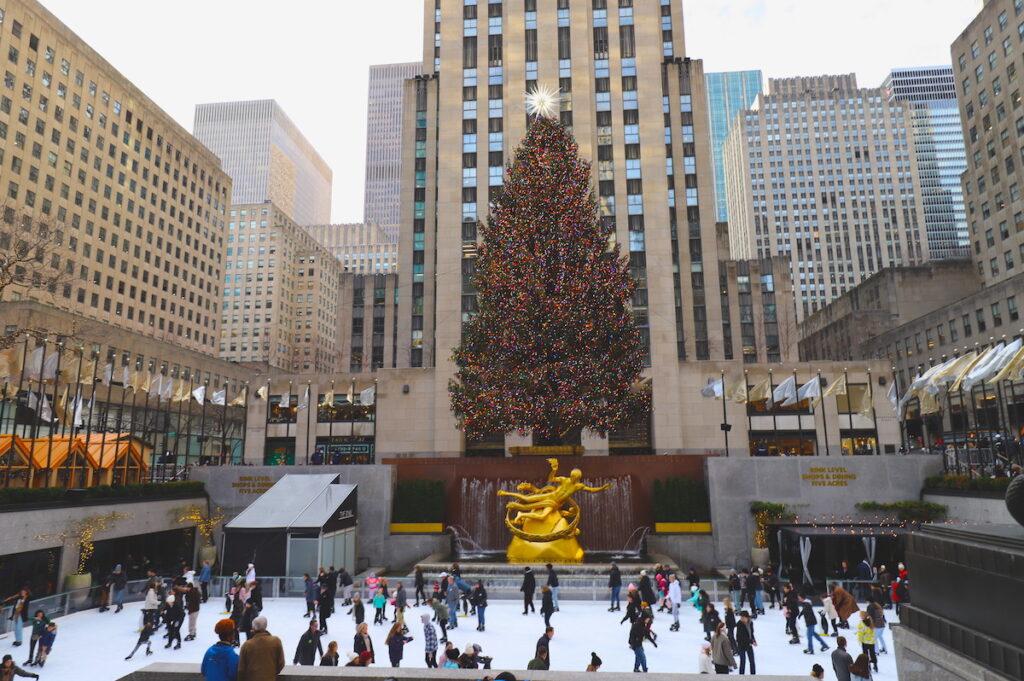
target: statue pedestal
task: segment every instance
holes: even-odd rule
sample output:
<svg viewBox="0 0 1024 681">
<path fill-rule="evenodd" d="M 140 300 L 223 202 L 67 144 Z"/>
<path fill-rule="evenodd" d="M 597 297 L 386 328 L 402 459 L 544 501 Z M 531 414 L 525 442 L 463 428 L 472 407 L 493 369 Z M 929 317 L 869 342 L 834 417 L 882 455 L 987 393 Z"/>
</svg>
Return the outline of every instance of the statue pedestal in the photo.
<svg viewBox="0 0 1024 681">
<path fill-rule="evenodd" d="M 507 549 L 506 556 L 509 563 L 582 563 L 584 556 L 584 550 L 575 536 L 546 542 L 532 542 L 513 536 Z M 542 535 L 554 534 L 567 528 L 568 524 L 564 517 L 557 515 L 554 524 L 547 518 L 537 520 L 532 519 L 526 520 L 521 530 L 529 534 Z"/>
</svg>

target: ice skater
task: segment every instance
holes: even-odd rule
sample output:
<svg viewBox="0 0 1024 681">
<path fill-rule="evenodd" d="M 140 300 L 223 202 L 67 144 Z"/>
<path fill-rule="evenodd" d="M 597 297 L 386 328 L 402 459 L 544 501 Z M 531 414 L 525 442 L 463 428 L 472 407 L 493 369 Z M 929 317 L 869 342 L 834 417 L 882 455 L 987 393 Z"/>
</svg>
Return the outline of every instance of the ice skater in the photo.
<svg viewBox="0 0 1024 681">
<path fill-rule="evenodd" d="M 682 601 L 683 601 L 681 586 L 675 574 L 669 575 L 668 592 L 667 597 L 673 619 L 673 623 L 670 627 L 670 631 L 677 632 L 680 630 L 680 626 L 679 615 Z"/>
<path fill-rule="evenodd" d="M 650 640 L 653 645 L 657 648 L 657 644 L 654 639 L 650 630 L 650 622 L 649 618 L 639 618 L 631 626 L 628 638 L 628 645 L 634 652 L 634 672 L 648 672 L 646 656 L 643 645 L 645 639 Z"/>
<path fill-rule="evenodd" d="M 35 651 L 40 639 L 45 632 L 50 620 L 45 615 L 43 610 L 37 609 L 33 615 L 32 624 L 32 631 L 30 636 L 28 656 L 24 663 L 27 666 L 31 666 L 34 662 Z"/>
<path fill-rule="evenodd" d="M 47 624 L 44 632 L 39 640 L 39 645 L 37 655 L 33 665 L 39 667 L 43 667 L 51 651 L 56 638 L 57 628 L 57 624 L 51 621 Z"/>
<path fill-rule="evenodd" d="M 427 668 L 438 668 L 437 658 L 436 657 L 438 645 L 438 640 L 436 631 L 430 620 L 430 614 L 424 613 L 420 618 L 423 625 L 424 639 L 424 652 Z"/>
<path fill-rule="evenodd" d="M 745 663 L 749 661 L 750 675 L 756 675 L 755 660 L 754 652 L 753 648 L 757 646 L 756 637 L 754 631 L 754 624 L 747 610 L 741 611 L 735 635 L 735 649 L 739 657 L 739 675 L 745 674 Z"/>
<path fill-rule="evenodd" d="M 546 627 L 550 627 L 550 618 L 557 609 L 554 603 L 553 590 L 548 586 L 544 586 L 542 589 L 542 603 L 540 611 L 544 619 L 545 625 Z"/>
<path fill-rule="evenodd" d="M 804 650 L 805 654 L 814 654 L 814 641 L 817 640 L 821 647 L 821 652 L 825 652 L 830 648 L 822 637 L 816 633 L 816 629 L 817 619 L 811 602 L 809 598 L 805 597 L 801 600 L 800 613 L 804 620 L 806 628 L 807 643 L 808 647 Z"/>
<path fill-rule="evenodd" d="M 557 573 L 551 563 L 546 563 L 547 577 L 547 587 L 551 590 L 553 603 L 555 612 L 559 611 L 559 578 Z"/>
<path fill-rule="evenodd" d="M 527 565 L 524 569 L 523 581 L 520 590 L 523 594 L 523 604 L 524 609 L 522 614 L 527 616 L 528 612 L 535 612 L 534 600 L 534 596 L 536 589 L 536 580 L 531 568 Z"/>
<path fill-rule="evenodd" d="M 8 654 L 3 656 L 0 666 L 0 679 L 7 681 L 16 676 L 38 679 L 39 675 L 22 669 L 15 664 L 12 655 Z"/>
<path fill-rule="evenodd" d="M 611 599 L 608 611 L 612 612 L 620 610 L 620 592 L 622 584 L 621 572 L 617 564 L 612 562 L 609 572 L 609 580 L 608 585 L 611 592 Z"/>
<path fill-rule="evenodd" d="M 146 655 L 152 655 L 152 652 L 150 639 L 154 632 L 154 629 L 151 621 L 146 621 L 143 626 L 136 644 L 130 654 L 124 659 L 129 661 L 142 646 L 146 647 Z"/>
</svg>

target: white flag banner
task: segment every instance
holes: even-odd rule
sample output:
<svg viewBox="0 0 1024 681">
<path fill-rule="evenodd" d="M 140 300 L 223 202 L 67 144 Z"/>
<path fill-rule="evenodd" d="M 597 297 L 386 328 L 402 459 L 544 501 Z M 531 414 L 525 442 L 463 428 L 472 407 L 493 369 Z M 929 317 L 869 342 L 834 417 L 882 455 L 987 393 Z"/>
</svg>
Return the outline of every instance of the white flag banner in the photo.
<svg viewBox="0 0 1024 681">
<path fill-rule="evenodd" d="M 30 392 L 28 396 L 28 406 L 36 412 L 39 419 L 50 424 L 53 420 L 53 413 L 45 393 L 41 395 L 41 398 L 34 393 Z"/>
<path fill-rule="evenodd" d="M 174 380 L 169 376 L 164 376 L 161 389 L 160 398 L 166 401 L 170 401 L 174 393 Z"/>
<path fill-rule="evenodd" d="M 307 385 L 303 397 L 298 405 L 298 409 L 301 410 L 308 408 L 310 397 L 310 386 Z"/>
<path fill-rule="evenodd" d="M 73 428 L 81 428 L 83 424 L 83 401 L 81 391 L 79 390 L 76 395 L 74 402 L 73 419 Z"/>
<path fill-rule="evenodd" d="M 226 403 L 226 388 L 223 388 L 214 392 L 211 397 L 211 403 L 218 406 L 224 406 Z"/>
<path fill-rule="evenodd" d="M 122 366 L 121 378 L 121 382 L 122 388 L 127 388 L 132 386 L 131 375 L 131 371 L 128 365 Z"/>
<path fill-rule="evenodd" d="M 58 349 L 47 355 L 42 370 L 42 380 L 55 380 L 60 357 L 60 351 Z"/>
<path fill-rule="evenodd" d="M 975 366 L 968 374 L 963 383 L 963 387 L 968 391 L 976 385 L 983 382 L 1000 371 L 1021 347 L 1022 343 L 1021 339 L 1017 339 L 1005 345 L 993 347 Z"/>
<path fill-rule="evenodd" d="M 162 374 L 157 373 L 153 378 L 150 385 L 150 393 L 156 395 L 159 400 L 162 393 L 162 386 L 163 378 Z"/>
<path fill-rule="evenodd" d="M 812 407 L 816 405 L 821 398 L 821 383 L 818 377 L 814 376 L 799 388 L 797 392 L 797 397 L 798 401 L 810 400 Z"/>
<path fill-rule="evenodd" d="M 893 408 L 893 410 L 898 412 L 898 408 L 899 402 L 897 395 L 897 387 L 896 382 L 897 381 L 893 380 L 887 392 L 887 398 Z"/>
<path fill-rule="evenodd" d="M 37 346 L 29 355 L 24 367 L 25 374 L 25 378 L 31 380 L 39 380 L 42 371 L 43 357 L 43 346 Z"/>
<path fill-rule="evenodd" d="M 192 397 L 201 405 L 203 405 L 205 400 L 206 387 L 205 385 L 201 385 L 192 390 Z"/>
<path fill-rule="evenodd" d="M 372 406 L 375 402 L 375 386 L 371 386 L 359 392 L 360 403 L 365 406 Z"/>
<path fill-rule="evenodd" d="M 772 396 L 773 403 L 783 406 L 789 406 L 796 403 L 798 394 L 796 384 L 796 380 L 794 376 L 790 376 L 774 388 Z"/>
<path fill-rule="evenodd" d="M 101 383 L 105 386 L 110 386 L 111 384 L 113 373 L 113 366 L 110 362 L 104 366 L 101 377 Z"/>
<path fill-rule="evenodd" d="M 713 379 L 709 379 L 706 385 L 701 388 L 700 393 L 703 397 L 718 399 L 722 397 L 724 389 L 722 378 L 715 378 Z"/>
<path fill-rule="evenodd" d="M 257 389 L 256 394 L 259 399 L 266 400 L 268 399 L 268 385 L 264 385 Z"/>
<path fill-rule="evenodd" d="M 291 397 L 290 395 L 290 391 L 286 392 L 280 397 L 279 406 L 283 408 L 290 408 L 290 401 Z"/>
</svg>

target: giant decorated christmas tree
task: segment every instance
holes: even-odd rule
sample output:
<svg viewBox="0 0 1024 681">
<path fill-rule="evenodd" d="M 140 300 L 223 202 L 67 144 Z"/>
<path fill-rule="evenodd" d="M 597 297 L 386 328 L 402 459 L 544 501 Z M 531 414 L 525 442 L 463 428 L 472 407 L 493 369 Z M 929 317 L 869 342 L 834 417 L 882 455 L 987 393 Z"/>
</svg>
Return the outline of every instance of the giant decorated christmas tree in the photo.
<svg viewBox="0 0 1024 681">
<path fill-rule="evenodd" d="M 634 288 L 626 260 L 612 243 L 614 226 L 602 222 L 591 186 L 590 164 L 579 157 L 576 141 L 557 120 L 557 95 L 544 91 L 532 93 L 527 107 L 535 114 L 505 178 L 504 188 L 493 203 L 487 224 L 480 227 L 483 235 L 475 275 L 479 313 L 464 326 L 461 345 L 454 351 L 457 373 L 449 385 L 453 412 L 471 440 L 488 434 L 532 431 L 534 442 L 569 442 L 585 428 L 603 435 L 650 409 L 648 393 L 635 389 L 644 364 L 641 339 L 628 304 Z"/>
</svg>

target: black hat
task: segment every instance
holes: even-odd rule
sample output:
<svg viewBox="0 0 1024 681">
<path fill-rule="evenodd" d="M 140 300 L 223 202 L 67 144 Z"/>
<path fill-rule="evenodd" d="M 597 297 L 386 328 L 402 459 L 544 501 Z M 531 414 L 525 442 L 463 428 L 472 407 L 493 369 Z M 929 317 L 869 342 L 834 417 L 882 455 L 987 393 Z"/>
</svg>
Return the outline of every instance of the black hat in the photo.
<svg viewBox="0 0 1024 681">
<path fill-rule="evenodd" d="M 526 573 L 531 572 L 531 568 L 530 566 L 526 566 L 524 569 L 524 573 Z"/>
<path fill-rule="evenodd" d="M 750 613 L 746 610 L 741 610 L 739 614 L 739 617 L 749 617 Z"/>
<path fill-rule="evenodd" d="M 591 666 L 598 667 L 602 666 L 602 660 L 598 657 L 596 653 L 592 652 L 591 655 Z"/>
</svg>

